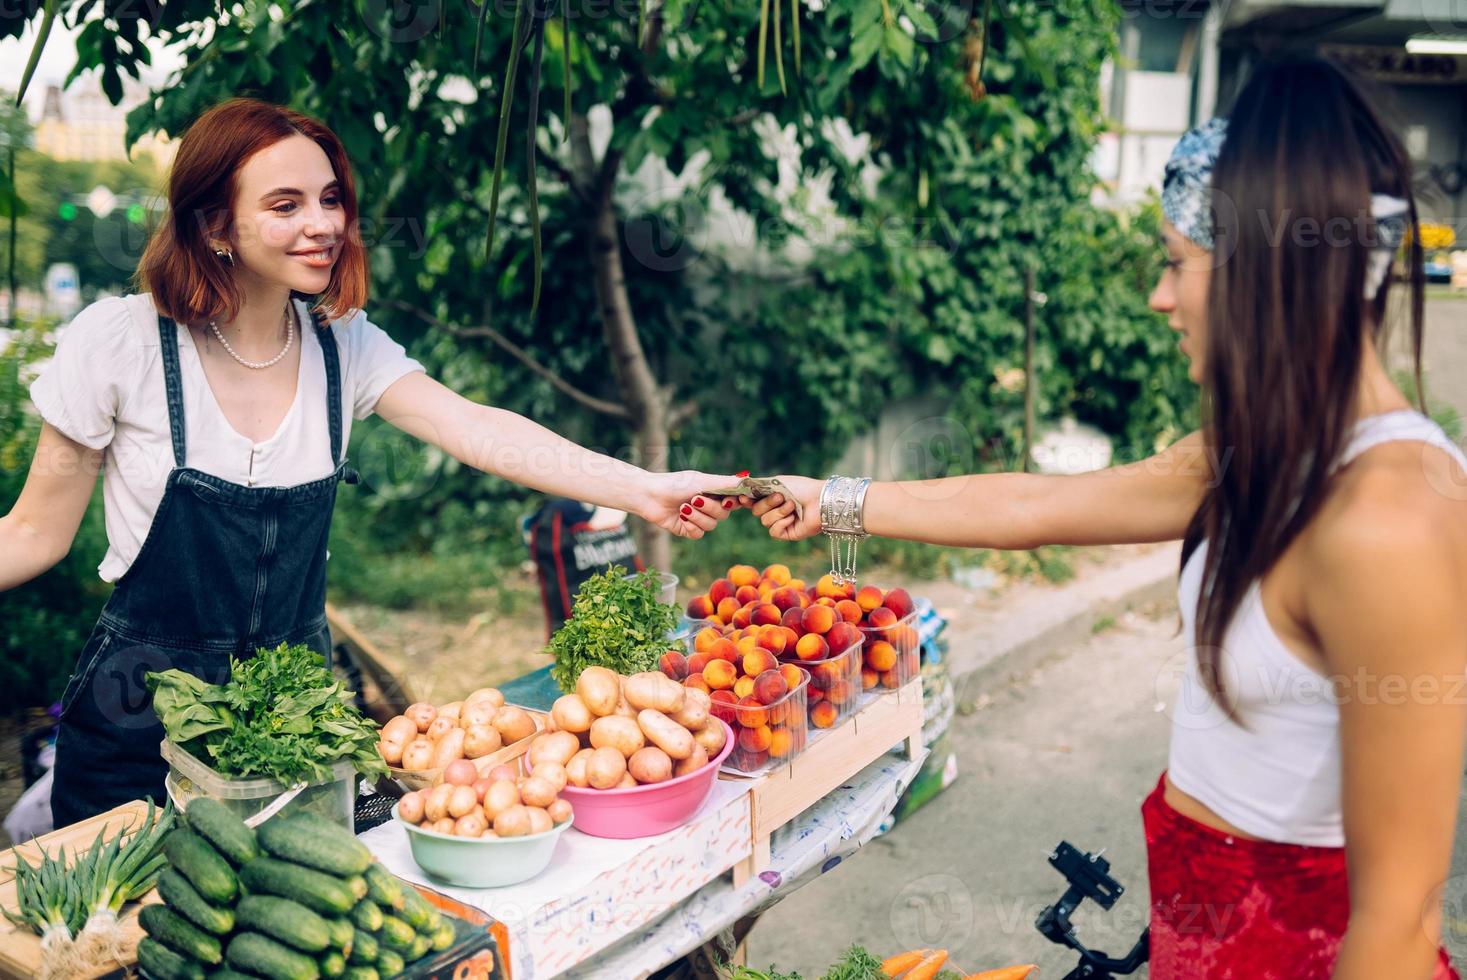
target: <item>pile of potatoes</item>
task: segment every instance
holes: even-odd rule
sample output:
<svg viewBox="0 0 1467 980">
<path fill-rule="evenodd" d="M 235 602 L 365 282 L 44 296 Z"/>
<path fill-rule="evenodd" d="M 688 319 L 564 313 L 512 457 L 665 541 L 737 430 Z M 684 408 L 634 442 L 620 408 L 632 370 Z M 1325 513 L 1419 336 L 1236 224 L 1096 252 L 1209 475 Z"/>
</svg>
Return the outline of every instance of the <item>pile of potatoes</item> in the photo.
<svg viewBox="0 0 1467 980">
<path fill-rule="evenodd" d="M 379 752 L 387 764 L 408 771 L 440 770 L 459 759 L 478 759 L 537 732 L 535 720 L 522 708 L 506 704 L 502 693 L 494 688 L 480 688 L 464 699 L 437 707 L 423 702 L 415 703 L 383 725 L 378 745 Z"/>
<path fill-rule="evenodd" d="M 547 730 L 535 738 L 528 750 L 529 767 L 534 776 L 547 775 L 572 787 L 604 790 L 654 784 L 701 770 L 724 748 L 728 729 L 711 714 L 711 699 L 706 692 L 685 687 L 656 670 L 623 677 L 606 668 L 589 667 L 578 677 L 575 693 L 562 696 L 553 704 Z"/>
<path fill-rule="evenodd" d="M 566 771 L 555 772 L 551 766 L 531 775 L 522 775 L 511 765 L 498 765 L 483 776 L 469 760 L 456 760 L 448 764 L 438 785 L 406 794 L 398 802 L 399 818 L 423 829 L 461 837 L 478 838 L 507 838 L 543 833 L 571 818 L 571 805 L 557 795 L 565 785 Z"/>
</svg>

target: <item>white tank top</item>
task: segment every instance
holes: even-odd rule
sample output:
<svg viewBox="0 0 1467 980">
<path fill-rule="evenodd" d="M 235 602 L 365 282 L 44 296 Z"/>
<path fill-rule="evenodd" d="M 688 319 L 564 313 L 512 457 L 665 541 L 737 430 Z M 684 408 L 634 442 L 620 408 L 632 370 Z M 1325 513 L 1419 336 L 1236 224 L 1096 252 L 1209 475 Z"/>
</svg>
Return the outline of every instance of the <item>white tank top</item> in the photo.
<svg viewBox="0 0 1467 980">
<path fill-rule="evenodd" d="M 1253 582 L 1225 634 L 1220 669 L 1223 684 L 1246 728 L 1228 718 L 1204 687 L 1198 674 L 1196 650 L 1188 647 L 1173 717 L 1168 769 L 1171 783 L 1241 830 L 1266 840 L 1313 846 L 1343 847 L 1339 713 L 1328 679 L 1300 661 L 1274 631 L 1265 614 L 1259 581 Z M 1434 422 L 1415 411 L 1402 410 L 1360 419 L 1336 469 L 1374 446 L 1391 441 L 1418 441 L 1436 446 L 1451 454 L 1467 474 L 1467 457 Z M 1204 540 L 1189 558 L 1180 576 L 1178 594 L 1185 637 L 1193 637 L 1207 546 Z"/>
</svg>

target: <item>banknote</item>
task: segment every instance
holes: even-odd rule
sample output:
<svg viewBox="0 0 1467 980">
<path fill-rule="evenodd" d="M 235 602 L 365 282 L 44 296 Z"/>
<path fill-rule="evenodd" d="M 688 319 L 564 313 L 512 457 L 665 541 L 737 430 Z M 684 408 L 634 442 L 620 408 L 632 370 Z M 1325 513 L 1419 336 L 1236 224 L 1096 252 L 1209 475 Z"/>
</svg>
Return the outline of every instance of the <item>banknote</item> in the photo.
<svg viewBox="0 0 1467 980">
<path fill-rule="evenodd" d="M 787 501 L 792 501 L 795 505 L 797 520 L 803 521 L 803 507 L 793 493 L 778 478 L 767 478 L 747 477 L 740 480 L 738 484 L 728 487 L 705 490 L 703 494 L 713 497 L 747 496 L 756 500 L 778 493 L 783 495 Z"/>
</svg>

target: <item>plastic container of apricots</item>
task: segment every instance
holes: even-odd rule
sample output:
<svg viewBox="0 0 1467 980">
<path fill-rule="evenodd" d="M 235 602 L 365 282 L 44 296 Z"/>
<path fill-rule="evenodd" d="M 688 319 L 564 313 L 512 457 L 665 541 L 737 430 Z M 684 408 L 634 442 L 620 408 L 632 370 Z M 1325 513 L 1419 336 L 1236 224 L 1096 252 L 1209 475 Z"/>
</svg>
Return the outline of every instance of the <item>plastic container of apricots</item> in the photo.
<svg viewBox="0 0 1467 980">
<path fill-rule="evenodd" d="M 874 621 L 861 626 L 860 630 L 865 638 L 862 654 L 861 689 L 868 694 L 876 694 L 901 688 L 920 673 L 920 641 L 916 626 L 919 612 L 914 611 L 899 619 L 883 608 L 874 611 L 867 619 Z"/>
<path fill-rule="evenodd" d="M 712 713 L 730 724 L 734 733 L 734 748 L 723 763 L 724 770 L 746 775 L 757 775 L 786 764 L 807 746 L 809 730 L 807 699 L 811 674 L 800 666 L 785 664 L 780 669 L 786 691 L 781 695 L 770 699 L 767 692 L 756 692 L 736 701 L 731 691 L 715 691 L 712 695 Z"/>
<path fill-rule="evenodd" d="M 859 637 L 839 652 L 821 659 L 800 661 L 798 665 L 810 673 L 810 681 L 806 698 L 809 724 L 813 734 L 835 727 L 856 710 L 862 691 L 863 639 Z"/>
</svg>

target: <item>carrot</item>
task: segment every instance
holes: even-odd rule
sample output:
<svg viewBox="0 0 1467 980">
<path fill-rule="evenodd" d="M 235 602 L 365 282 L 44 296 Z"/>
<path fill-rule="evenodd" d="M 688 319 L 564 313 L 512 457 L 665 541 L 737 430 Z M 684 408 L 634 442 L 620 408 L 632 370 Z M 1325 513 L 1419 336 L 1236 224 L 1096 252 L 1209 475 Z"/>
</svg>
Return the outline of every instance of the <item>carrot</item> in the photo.
<svg viewBox="0 0 1467 980">
<path fill-rule="evenodd" d="M 926 949 L 917 949 L 892 956 L 883 961 L 881 969 L 887 978 L 895 978 L 919 964 L 930 951 Z"/>
<path fill-rule="evenodd" d="M 962 980 L 1026 980 L 1037 967 L 1033 964 L 1023 964 L 984 971 L 969 975 Z"/>
<path fill-rule="evenodd" d="M 933 980 L 942 966 L 947 960 L 947 950 L 936 950 L 931 952 L 907 973 L 902 980 Z"/>
</svg>

